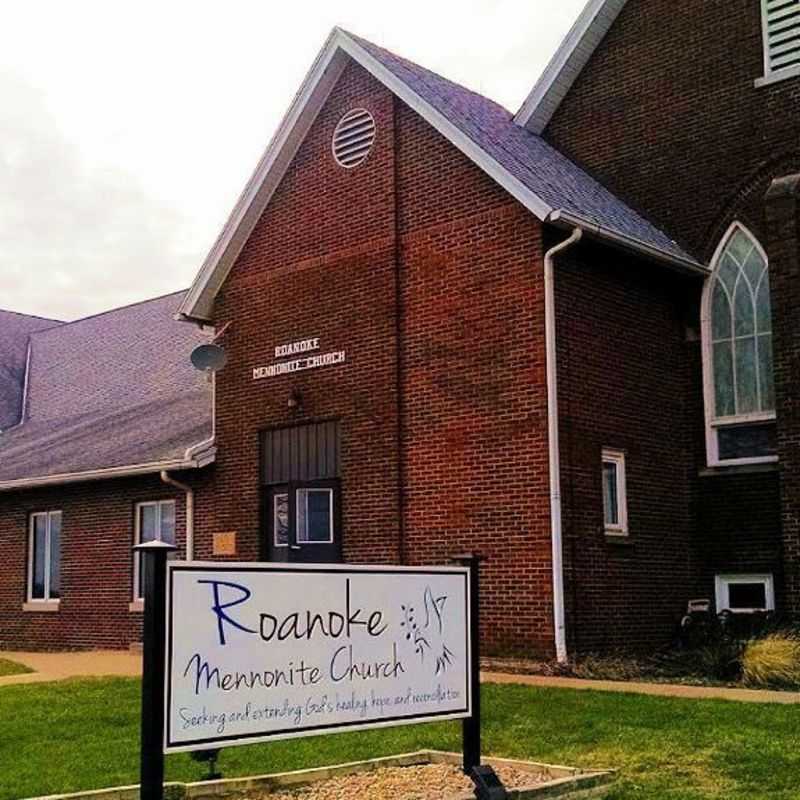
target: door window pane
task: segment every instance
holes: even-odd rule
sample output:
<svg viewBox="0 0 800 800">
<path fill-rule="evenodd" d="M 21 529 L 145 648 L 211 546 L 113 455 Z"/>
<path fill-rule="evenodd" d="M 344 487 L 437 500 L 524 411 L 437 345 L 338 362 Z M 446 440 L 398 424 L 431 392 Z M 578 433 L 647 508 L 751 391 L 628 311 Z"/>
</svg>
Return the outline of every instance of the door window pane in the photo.
<svg viewBox="0 0 800 800">
<path fill-rule="evenodd" d="M 289 545 L 289 517 L 288 494 L 282 493 L 273 495 L 273 523 L 274 545 L 278 547 L 284 547 Z"/>
<path fill-rule="evenodd" d="M 332 542 L 332 518 L 333 512 L 332 503 L 333 491 L 326 489 L 298 489 L 297 494 L 297 542 L 302 543 L 327 543 Z"/>
<path fill-rule="evenodd" d="M 54 512 L 49 515 L 50 531 L 50 548 L 49 553 L 50 557 L 49 592 L 49 597 L 57 600 L 60 596 L 60 548 L 61 516 L 61 512 Z"/>
</svg>

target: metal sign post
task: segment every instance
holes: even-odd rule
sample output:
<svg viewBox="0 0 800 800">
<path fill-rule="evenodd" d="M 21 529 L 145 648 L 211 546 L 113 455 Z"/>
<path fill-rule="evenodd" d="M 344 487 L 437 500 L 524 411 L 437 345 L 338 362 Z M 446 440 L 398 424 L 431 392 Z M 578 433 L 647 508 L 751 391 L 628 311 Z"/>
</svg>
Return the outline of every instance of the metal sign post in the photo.
<svg viewBox="0 0 800 800">
<path fill-rule="evenodd" d="M 173 545 L 158 541 L 152 541 L 134 547 L 134 551 L 140 554 L 144 576 L 143 664 L 141 718 L 140 783 L 140 800 L 163 800 L 164 766 L 164 708 L 166 593 L 166 567 L 168 555 L 178 549 Z"/>
<path fill-rule="evenodd" d="M 462 721 L 463 772 L 471 778 L 476 787 L 475 792 L 478 800 L 505 800 L 508 796 L 504 786 L 491 767 L 481 765 L 481 719 L 480 670 L 479 579 L 481 556 L 474 554 L 465 554 L 452 559 L 469 570 L 470 620 L 471 657 L 470 670 L 470 704 L 472 715 Z"/>
</svg>

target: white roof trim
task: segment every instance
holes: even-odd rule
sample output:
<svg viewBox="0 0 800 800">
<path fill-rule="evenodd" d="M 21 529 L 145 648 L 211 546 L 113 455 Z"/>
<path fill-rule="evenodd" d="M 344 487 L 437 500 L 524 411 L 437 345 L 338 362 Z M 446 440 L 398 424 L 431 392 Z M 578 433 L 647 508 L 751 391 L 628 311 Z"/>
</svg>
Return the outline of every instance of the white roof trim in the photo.
<svg viewBox="0 0 800 800">
<path fill-rule="evenodd" d="M 515 117 L 515 122 L 536 134 L 542 133 L 562 101 L 626 4 L 627 0 L 588 0 L 587 5 L 565 38 Z"/>
<path fill-rule="evenodd" d="M 190 458 L 123 466 L 76 472 L 0 481 L 0 491 L 6 491 L 52 485 L 56 485 L 156 473 L 163 470 L 174 471 L 194 469 L 201 469 L 214 461 L 216 452 L 210 440 L 188 449 L 187 455 L 204 446 L 203 452 L 195 454 Z"/>
<path fill-rule="evenodd" d="M 178 310 L 178 317 L 204 321 L 210 321 L 214 297 L 224 282 L 241 250 L 280 182 L 299 147 L 347 63 L 347 56 L 351 57 L 415 111 L 543 222 L 553 210 L 436 109 L 425 101 L 341 29 L 335 27 L 305 79 L 288 112 L 278 129 Z"/>
</svg>

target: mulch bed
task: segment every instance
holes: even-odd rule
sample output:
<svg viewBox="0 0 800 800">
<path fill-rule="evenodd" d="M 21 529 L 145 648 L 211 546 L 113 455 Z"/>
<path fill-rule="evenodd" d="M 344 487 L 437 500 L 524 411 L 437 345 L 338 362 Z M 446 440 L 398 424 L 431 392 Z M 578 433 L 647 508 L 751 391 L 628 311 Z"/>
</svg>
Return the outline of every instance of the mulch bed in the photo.
<svg viewBox="0 0 800 800">
<path fill-rule="evenodd" d="M 422 766 L 384 768 L 369 772 L 337 777 L 299 787 L 271 792 L 260 792 L 247 795 L 253 800 L 342 800 L 346 798 L 367 798 L 371 800 L 443 800 L 473 795 L 474 787 L 471 780 L 464 775 L 460 768 L 450 765 L 426 765 Z M 527 788 L 546 781 L 549 776 L 507 767 L 499 767 L 497 773 L 507 788 Z"/>
</svg>

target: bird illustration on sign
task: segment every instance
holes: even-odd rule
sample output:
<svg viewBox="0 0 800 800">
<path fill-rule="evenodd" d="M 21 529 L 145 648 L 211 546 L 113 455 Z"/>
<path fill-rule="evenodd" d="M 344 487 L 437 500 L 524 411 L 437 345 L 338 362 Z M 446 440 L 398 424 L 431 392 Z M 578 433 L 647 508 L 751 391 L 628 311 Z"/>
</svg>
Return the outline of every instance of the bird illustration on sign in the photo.
<svg viewBox="0 0 800 800">
<path fill-rule="evenodd" d="M 455 662 L 455 656 L 445 642 L 445 607 L 448 596 L 444 595 L 436 597 L 428 585 L 423 593 L 422 611 L 419 615 L 412 605 L 401 605 L 403 619 L 400 624 L 403 629 L 406 641 L 412 643 L 416 653 L 424 664 L 426 655 L 430 655 L 436 677 L 442 674 Z"/>
</svg>

